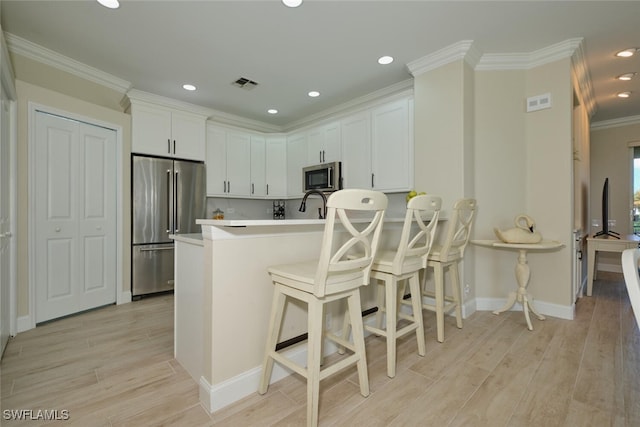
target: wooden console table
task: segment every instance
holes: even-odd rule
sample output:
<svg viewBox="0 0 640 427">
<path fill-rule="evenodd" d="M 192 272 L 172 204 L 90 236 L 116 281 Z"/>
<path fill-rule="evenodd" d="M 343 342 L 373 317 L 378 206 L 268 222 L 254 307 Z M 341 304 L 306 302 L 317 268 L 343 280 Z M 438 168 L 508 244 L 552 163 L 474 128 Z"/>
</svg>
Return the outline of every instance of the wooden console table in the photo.
<svg viewBox="0 0 640 427">
<path fill-rule="evenodd" d="M 516 250 L 519 252 L 515 269 L 515 274 L 518 285 L 518 290 L 510 292 L 505 305 L 499 309 L 492 312 L 497 315 L 510 309 L 517 302 L 521 303 L 529 331 L 533 329 L 530 318 L 529 311 L 533 312 L 539 320 L 545 320 L 544 316 L 536 311 L 533 305 L 533 296 L 527 292 L 527 288 L 530 276 L 530 269 L 527 259 L 527 251 L 538 250 L 555 250 L 565 245 L 556 241 L 544 241 L 537 243 L 525 244 L 505 243 L 501 241 L 491 240 L 473 240 L 472 244 L 494 248 L 498 248 Z"/>
<path fill-rule="evenodd" d="M 630 234 L 628 235 L 624 235 L 619 238 L 611 237 L 606 235 L 597 237 L 590 236 L 587 238 L 588 262 L 588 271 L 587 296 L 592 296 L 593 281 L 596 277 L 596 257 L 598 251 L 622 253 L 625 249 L 637 248 L 640 244 L 640 237 L 634 234 Z"/>
</svg>

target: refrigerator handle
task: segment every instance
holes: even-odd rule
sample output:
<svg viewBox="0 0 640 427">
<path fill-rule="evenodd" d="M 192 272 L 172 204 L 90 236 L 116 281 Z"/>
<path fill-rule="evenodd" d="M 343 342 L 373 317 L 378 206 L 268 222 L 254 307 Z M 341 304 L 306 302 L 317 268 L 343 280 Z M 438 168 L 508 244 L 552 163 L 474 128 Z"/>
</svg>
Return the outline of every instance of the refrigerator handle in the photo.
<svg viewBox="0 0 640 427">
<path fill-rule="evenodd" d="M 175 173 L 174 184 L 174 210 L 175 218 L 174 223 L 175 233 L 178 233 L 180 224 L 179 219 L 179 208 L 178 201 L 180 200 L 178 196 L 178 191 L 179 187 L 178 183 L 179 177 L 179 173 L 176 169 Z"/>
<path fill-rule="evenodd" d="M 171 202 L 171 170 L 167 168 L 167 228 L 166 232 L 171 234 L 172 230 L 172 225 Z"/>
</svg>

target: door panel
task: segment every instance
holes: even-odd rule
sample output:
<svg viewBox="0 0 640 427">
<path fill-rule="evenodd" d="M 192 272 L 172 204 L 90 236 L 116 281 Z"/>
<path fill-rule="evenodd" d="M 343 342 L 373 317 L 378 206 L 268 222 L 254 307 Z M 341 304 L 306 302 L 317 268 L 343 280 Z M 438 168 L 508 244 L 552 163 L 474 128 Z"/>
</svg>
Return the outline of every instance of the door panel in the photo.
<svg viewBox="0 0 640 427">
<path fill-rule="evenodd" d="M 0 198 L 0 358 L 2 355 L 10 334 L 10 318 L 11 308 L 10 304 L 11 270 L 12 257 L 11 250 L 11 215 L 10 211 L 11 201 L 10 191 L 11 187 L 10 180 L 11 176 L 10 149 L 10 117 L 9 102 L 5 94 L 3 86 L 0 82 Z"/>
<path fill-rule="evenodd" d="M 155 245 L 139 245 L 132 248 L 133 253 L 132 260 L 132 295 L 137 296 L 157 292 L 172 290 L 174 287 L 174 247 L 172 242 L 171 244 Z"/>
<path fill-rule="evenodd" d="M 195 223 L 195 219 L 205 218 L 206 191 L 205 187 L 206 183 L 205 168 L 204 164 L 191 162 L 179 161 L 174 161 L 175 194 L 176 204 L 175 233 L 197 233 L 201 232 L 200 226 Z"/>
<path fill-rule="evenodd" d="M 169 237 L 172 227 L 172 203 L 173 161 L 168 159 L 161 159 L 148 157 L 134 156 L 132 162 L 132 180 L 133 184 L 132 205 L 133 212 L 132 223 L 133 229 L 132 244 L 140 244 L 166 242 L 172 242 Z"/>
<path fill-rule="evenodd" d="M 115 302 L 116 292 L 116 144 L 115 131 L 39 112 L 36 114 L 35 161 L 34 167 L 35 185 L 34 214 L 36 323 Z"/>
</svg>

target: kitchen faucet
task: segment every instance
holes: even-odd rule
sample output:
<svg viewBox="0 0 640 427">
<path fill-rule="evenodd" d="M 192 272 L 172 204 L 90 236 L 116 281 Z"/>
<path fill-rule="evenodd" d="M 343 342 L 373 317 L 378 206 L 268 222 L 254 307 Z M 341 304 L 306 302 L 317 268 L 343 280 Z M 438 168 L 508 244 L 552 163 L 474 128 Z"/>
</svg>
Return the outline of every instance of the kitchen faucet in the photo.
<svg viewBox="0 0 640 427">
<path fill-rule="evenodd" d="M 324 193 L 318 190 L 308 190 L 305 194 L 302 200 L 299 210 L 301 212 L 306 212 L 306 201 L 310 194 L 317 194 L 321 196 L 323 201 L 323 210 L 319 209 L 319 219 L 325 219 L 327 212 L 327 199 Z"/>
</svg>

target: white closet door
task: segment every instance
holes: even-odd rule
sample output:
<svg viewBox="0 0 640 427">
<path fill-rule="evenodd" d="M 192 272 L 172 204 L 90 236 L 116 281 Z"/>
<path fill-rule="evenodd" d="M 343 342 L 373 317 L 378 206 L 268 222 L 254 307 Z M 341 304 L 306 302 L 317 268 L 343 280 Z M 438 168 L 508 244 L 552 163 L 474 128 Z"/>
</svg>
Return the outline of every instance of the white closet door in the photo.
<svg viewBox="0 0 640 427">
<path fill-rule="evenodd" d="M 11 275 L 10 271 L 11 261 L 11 252 L 10 243 L 11 239 L 10 204 L 10 162 L 9 105 L 8 101 L 5 97 L 1 83 L 0 85 L 0 100 L 1 104 L 0 109 L 0 164 L 0 356 L 1 356 L 7 343 L 10 332 L 10 287 Z"/>
<path fill-rule="evenodd" d="M 116 138 L 115 131 L 39 112 L 36 116 L 35 168 L 35 237 L 36 323 L 116 302 Z"/>
</svg>

